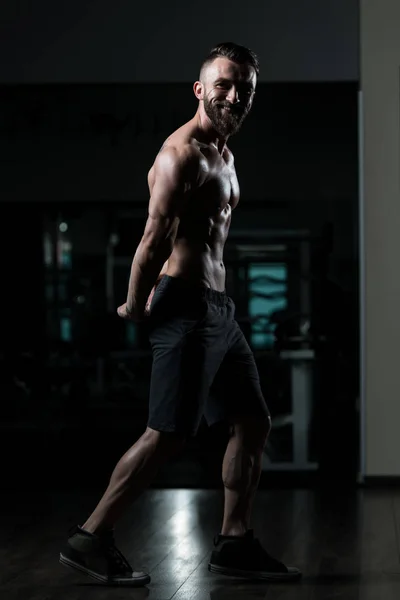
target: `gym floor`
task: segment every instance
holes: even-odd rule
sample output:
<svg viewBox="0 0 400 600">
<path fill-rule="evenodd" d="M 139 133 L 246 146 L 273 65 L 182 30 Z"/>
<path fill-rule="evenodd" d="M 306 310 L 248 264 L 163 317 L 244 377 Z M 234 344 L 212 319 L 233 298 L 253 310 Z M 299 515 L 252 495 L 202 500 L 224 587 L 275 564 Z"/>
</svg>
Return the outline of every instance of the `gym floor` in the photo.
<svg viewBox="0 0 400 600">
<path fill-rule="evenodd" d="M 338 488 L 334 489 L 260 490 L 256 498 L 253 515 L 252 526 L 268 551 L 288 564 L 298 566 L 304 573 L 301 583 L 285 584 L 256 583 L 210 574 L 207 567 L 214 536 L 218 531 L 222 520 L 222 490 L 148 489 L 117 524 L 115 535 L 118 547 L 124 552 L 134 568 L 149 571 L 153 581 L 145 588 L 107 588 L 62 566 L 58 561 L 59 551 L 71 526 L 81 523 L 93 509 L 102 490 L 10 491 L 2 493 L 0 501 L 0 597 L 6 600 L 101 600 L 105 599 L 198 600 L 287 600 L 317 600 L 339 598 L 346 600 L 397 600 L 400 596 L 400 490 L 366 488 L 352 490 Z"/>
</svg>

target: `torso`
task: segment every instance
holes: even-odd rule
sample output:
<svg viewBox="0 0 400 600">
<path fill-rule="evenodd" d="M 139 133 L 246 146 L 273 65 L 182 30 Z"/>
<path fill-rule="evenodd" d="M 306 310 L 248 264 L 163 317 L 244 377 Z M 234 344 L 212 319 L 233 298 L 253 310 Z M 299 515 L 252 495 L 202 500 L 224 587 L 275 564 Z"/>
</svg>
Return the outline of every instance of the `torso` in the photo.
<svg viewBox="0 0 400 600">
<path fill-rule="evenodd" d="M 239 187 L 232 153 L 226 148 L 221 155 L 214 146 L 203 144 L 190 135 L 190 123 L 182 127 L 167 140 L 166 144 L 192 143 L 200 151 L 200 171 L 197 186 L 187 193 L 173 250 L 165 270 L 168 275 L 185 278 L 196 284 L 201 284 L 220 291 L 225 290 L 225 268 L 223 262 L 223 251 L 231 220 L 231 213 L 239 201 Z M 148 175 L 150 195 L 154 184 L 154 170 L 153 166 Z"/>
</svg>

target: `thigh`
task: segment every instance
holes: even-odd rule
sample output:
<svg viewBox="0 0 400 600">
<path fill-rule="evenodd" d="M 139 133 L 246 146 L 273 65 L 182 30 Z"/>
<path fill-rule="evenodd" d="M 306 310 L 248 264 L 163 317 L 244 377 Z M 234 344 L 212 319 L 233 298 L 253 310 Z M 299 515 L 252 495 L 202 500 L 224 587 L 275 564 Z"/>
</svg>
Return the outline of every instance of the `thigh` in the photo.
<svg viewBox="0 0 400 600">
<path fill-rule="evenodd" d="M 203 320 L 199 314 L 197 319 L 192 315 L 177 316 L 171 313 L 154 323 L 149 336 L 153 354 L 153 362 L 150 388 L 149 411 L 149 427 L 161 431 L 182 433 L 186 435 L 194 435 L 198 429 L 211 384 L 223 358 L 225 348 L 216 344 L 209 344 L 210 340 L 204 334 Z"/>
<path fill-rule="evenodd" d="M 270 415 L 261 387 L 258 370 L 253 353 L 244 335 L 237 322 L 233 321 L 230 331 L 228 349 L 215 378 L 206 414 L 207 421 L 211 424 L 223 420 L 232 422 L 238 417 L 256 417 L 264 419 Z"/>
</svg>

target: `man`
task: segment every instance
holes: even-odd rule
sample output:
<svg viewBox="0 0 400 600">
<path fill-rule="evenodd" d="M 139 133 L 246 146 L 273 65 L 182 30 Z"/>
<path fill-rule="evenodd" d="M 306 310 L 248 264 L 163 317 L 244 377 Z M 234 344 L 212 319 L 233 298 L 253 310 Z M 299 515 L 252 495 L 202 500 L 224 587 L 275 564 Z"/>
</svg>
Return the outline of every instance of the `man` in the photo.
<svg viewBox="0 0 400 600">
<path fill-rule="evenodd" d="M 186 438 L 196 433 L 203 413 L 210 425 L 224 419 L 231 425 L 231 435 L 223 462 L 223 480 L 225 492 L 224 517 L 221 532 L 216 538 L 209 566 L 211 572 L 277 581 L 297 579 L 301 574 L 296 568 L 288 568 L 267 554 L 249 528 L 250 513 L 261 471 L 262 453 L 270 428 L 270 416 L 264 400 L 253 355 L 234 317 L 234 304 L 225 292 L 224 246 L 228 233 L 232 211 L 239 202 L 239 187 L 232 154 L 227 146 L 227 139 L 237 132 L 252 106 L 259 69 L 257 59 L 252 51 L 232 43 L 223 43 L 212 50 L 202 66 L 199 79 L 194 85 L 194 93 L 199 102 L 196 115 L 168 138 L 157 156 L 148 176 L 150 195 L 148 217 L 143 236 L 133 259 L 126 303 L 117 309 L 123 319 L 147 320 L 153 356 L 148 425 L 144 434 L 122 457 L 115 468 L 108 487 L 94 512 L 82 526 L 74 528 L 60 557 L 61 562 L 108 584 L 146 585 L 151 578 L 144 573 L 135 573 L 114 544 L 112 529 L 120 515 L 151 482 L 160 466 L 183 447 Z M 216 397 L 208 394 L 212 383 L 222 392 Z"/>
</svg>

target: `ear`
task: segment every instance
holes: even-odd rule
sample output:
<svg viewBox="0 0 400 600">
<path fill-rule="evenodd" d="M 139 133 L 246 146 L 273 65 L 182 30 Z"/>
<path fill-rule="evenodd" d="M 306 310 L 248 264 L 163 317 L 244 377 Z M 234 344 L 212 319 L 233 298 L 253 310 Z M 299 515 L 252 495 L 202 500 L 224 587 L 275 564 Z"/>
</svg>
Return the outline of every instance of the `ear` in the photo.
<svg viewBox="0 0 400 600">
<path fill-rule="evenodd" d="M 202 100 L 204 97 L 204 88 L 203 84 L 199 81 L 196 81 L 193 86 L 193 90 L 195 95 L 198 100 Z"/>
</svg>

